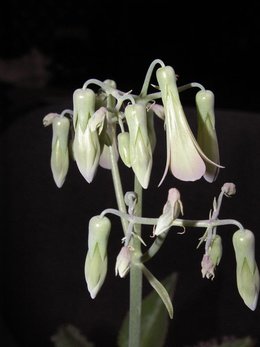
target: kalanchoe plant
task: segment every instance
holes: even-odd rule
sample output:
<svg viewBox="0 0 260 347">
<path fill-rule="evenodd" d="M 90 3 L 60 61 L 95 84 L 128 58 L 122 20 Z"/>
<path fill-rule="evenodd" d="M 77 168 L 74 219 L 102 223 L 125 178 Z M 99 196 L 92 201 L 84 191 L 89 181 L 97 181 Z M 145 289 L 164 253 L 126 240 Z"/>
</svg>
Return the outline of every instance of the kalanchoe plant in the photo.
<svg viewBox="0 0 260 347">
<path fill-rule="evenodd" d="M 121 219 L 123 246 L 119 249 L 115 265 L 115 273 L 123 278 L 130 274 L 130 298 L 128 347 L 139 347 L 141 339 L 141 321 L 142 277 L 146 278 L 158 294 L 172 319 L 174 313 L 171 297 L 162 283 L 156 279 L 145 265 L 159 251 L 169 232 L 178 227 L 193 227 L 205 229 L 198 246 L 205 243 L 205 249 L 201 264 L 202 277 L 213 279 L 222 255 L 222 240 L 218 232 L 222 225 L 234 225 L 239 230 L 232 236 L 237 266 L 237 284 L 239 293 L 247 306 L 252 310 L 256 308 L 259 291 L 259 274 L 255 258 L 254 237 L 252 232 L 244 228 L 240 222 L 232 219 L 220 219 L 219 214 L 223 197 L 235 195 L 236 189 L 234 183 L 224 183 L 218 198 L 214 198 L 213 207 L 207 220 L 196 220 L 182 219 L 183 209 L 179 191 L 174 187 L 168 190 L 168 196 L 161 215 L 154 218 L 142 217 L 142 190 L 150 188 L 150 178 L 153 167 L 153 152 L 157 142 L 154 124 L 154 117 L 159 117 L 165 130 L 167 151 L 165 155 L 166 165 L 159 186 L 163 182 L 169 170 L 175 178 L 184 181 L 196 181 L 203 177 L 209 182 L 216 180 L 221 166 L 215 125 L 214 102 L 214 92 L 205 89 L 201 84 L 194 82 L 178 87 L 176 75 L 173 68 L 156 59 L 151 64 L 146 74 L 140 94 L 118 90 L 115 81 L 91 79 L 85 82 L 83 86 L 75 91 L 73 97 L 73 110 L 66 110 L 59 114 L 48 114 L 43 121 L 45 126 L 53 124 L 53 137 L 51 157 L 51 166 L 54 179 L 58 187 L 62 187 L 68 170 L 69 140 L 69 130 L 72 141 L 72 157 L 76 162 L 79 170 L 88 183 L 92 183 L 99 165 L 111 171 L 118 208 L 108 208 L 89 220 L 88 248 L 85 265 L 85 277 L 91 297 L 95 298 L 101 288 L 106 276 L 108 260 L 107 254 L 108 236 L 112 227 L 107 215 L 112 213 Z M 197 111 L 198 131 L 195 137 L 190 127 L 180 100 L 179 93 L 189 88 L 199 88 L 195 99 Z M 125 193 L 122 186 L 118 162 L 119 160 L 131 170 L 135 178 L 133 191 Z M 156 71 L 156 90 L 152 93 L 148 93 L 151 78 L 156 65 L 161 65 Z M 141 225 L 151 225 L 151 235 L 141 234 Z M 146 237 L 154 237 L 150 247 L 146 247 Z M 91 84 L 98 87 L 97 92 L 90 88 Z"/>
</svg>

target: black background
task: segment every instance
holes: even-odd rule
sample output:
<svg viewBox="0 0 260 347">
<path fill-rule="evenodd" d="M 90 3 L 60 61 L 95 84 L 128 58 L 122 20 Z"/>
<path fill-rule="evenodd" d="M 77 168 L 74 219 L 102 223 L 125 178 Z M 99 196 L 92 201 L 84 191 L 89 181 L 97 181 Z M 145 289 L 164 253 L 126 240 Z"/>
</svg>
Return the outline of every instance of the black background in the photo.
<svg viewBox="0 0 260 347">
<path fill-rule="evenodd" d="M 1 93 L 1 141 L 2 235 L 2 336 L 10 339 L 4 346 L 51 346 L 50 337 L 61 324 L 73 323 L 98 346 L 115 345 L 117 331 L 128 307 L 128 279 L 120 280 L 114 277 L 113 267 L 120 245 L 120 223 L 112 217 L 113 229 L 109 246 L 109 273 L 103 288 L 95 301 L 90 300 L 84 280 L 83 270 L 87 241 L 87 226 L 89 218 L 107 207 L 115 207 L 115 202 L 109 173 L 101 169 L 92 185 L 86 184 L 72 163 L 65 186 L 59 191 L 53 183 L 49 166 L 51 130 L 42 128 L 42 117 L 50 111 L 57 112 L 72 106 L 71 94 L 89 78 L 115 79 L 120 89 L 139 91 L 147 68 L 153 59 L 160 58 L 167 64 L 172 65 L 179 76 L 179 85 L 195 81 L 214 91 L 216 98 L 216 113 L 222 162 L 226 168 L 222 170 L 218 181 L 210 185 L 203 181 L 184 184 L 168 176 L 162 188 L 145 192 L 144 215 L 159 216 L 170 186 L 176 186 L 182 193 L 186 218 L 206 218 L 213 198 L 226 180 L 234 180 L 238 188 L 238 196 L 224 202 L 223 217 L 236 218 L 256 233 L 258 251 L 259 162 L 259 61 L 258 57 L 259 41 L 258 2 L 250 2 L 232 9 L 202 2 L 192 7 L 187 3 L 182 6 L 166 2 L 151 4 L 128 2 L 119 4 L 86 2 L 8 2 L 6 10 L 1 12 L 1 60 L 5 67 L 35 50 L 44 56 L 48 62 L 44 71 L 30 74 L 30 63 L 22 64 L 22 69 L 28 73 L 10 82 L 10 70 L 2 68 L 0 81 Z M 166 346 L 191 346 L 199 341 L 224 336 L 253 336 L 259 338 L 259 306 L 253 314 L 244 306 L 237 293 L 235 281 L 235 265 L 231 239 L 233 227 L 223 229 L 224 254 L 214 282 L 202 280 L 200 274 L 200 262 L 203 252 L 195 250 L 200 232 L 191 229 L 181 236 L 173 232 L 160 253 L 148 266 L 160 280 L 174 270 L 180 274 L 174 299 L 175 313 Z M 159 169 L 152 172 L 152 184 L 156 187 L 164 167 L 163 144 L 160 144 L 155 155 Z M 193 120 L 194 91 L 189 91 L 181 96 L 188 114 Z M 124 170 L 123 182 L 126 191 L 132 187 L 128 171 Z M 158 135 L 163 135 L 162 125 L 158 121 Z M 150 289 L 145 282 L 145 294 Z"/>
</svg>

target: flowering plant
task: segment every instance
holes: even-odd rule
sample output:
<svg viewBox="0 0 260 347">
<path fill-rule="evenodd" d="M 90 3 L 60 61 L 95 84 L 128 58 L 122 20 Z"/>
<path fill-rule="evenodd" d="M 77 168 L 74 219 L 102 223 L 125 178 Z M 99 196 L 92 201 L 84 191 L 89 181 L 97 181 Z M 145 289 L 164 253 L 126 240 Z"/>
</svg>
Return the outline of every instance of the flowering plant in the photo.
<svg viewBox="0 0 260 347">
<path fill-rule="evenodd" d="M 115 274 L 123 278 L 130 274 L 130 298 L 128 347 L 143 347 L 141 323 L 142 312 L 142 281 L 143 275 L 149 282 L 168 311 L 169 317 L 173 318 L 173 304 L 166 285 L 162 283 L 151 273 L 146 264 L 160 249 L 168 234 L 178 227 L 186 228 L 190 227 L 206 229 L 199 240 L 198 248 L 204 242 L 205 250 L 201 263 L 202 278 L 213 279 L 222 255 L 222 240 L 218 230 L 224 225 L 234 225 L 237 229 L 233 236 L 233 242 L 237 267 L 237 283 L 238 291 L 245 304 L 252 310 L 256 308 L 260 286 L 259 273 L 255 258 L 255 244 L 253 233 L 245 228 L 239 221 L 231 219 L 220 219 L 219 214 L 223 197 L 230 197 L 236 193 L 236 186 L 232 183 L 225 183 L 222 187 L 218 198 L 214 198 L 213 205 L 207 220 L 191 220 L 182 218 L 184 211 L 180 193 L 175 187 L 169 188 L 167 200 L 160 216 L 153 218 L 142 216 L 142 192 L 150 187 L 150 179 L 154 164 L 153 155 L 157 140 L 154 117 L 160 117 L 165 130 L 166 140 L 165 168 L 158 186 L 162 185 L 169 170 L 176 179 L 184 181 L 195 181 L 203 178 L 210 183 L 215 181 L 221 168 L 218 144 L 215 125 L 214 100 L 213 92 L 205 89 L 201 84 L 194 82 L 178 87 L 176 74 L 172 66 L 167 66 L 158 58 L 151 63 L 146 74 L 140 94 L 118 90 L 115 82 L 111 80 L 102 81 L 91 79 L 85 82 L 82 88 L 75 90 L 73 97 L 73 110 L 66 109 L 59 114 L 52 113 L 45 116 L 43 122 L 45 126 L 52 124 L 53 134 L 51 157 L 51 168 L 55 183 L 60 188 L 64 184 L 69 166 L 69 156 L 75 161 L 81 174 L 89 184 L 93 181 L 99 166 L 111 171 L 118 208 L 107 208 L 89 220 L 88 247 L 85 264 L 85 276 L 88 290 L 92 299 L 97 296 L 105 280 L 108 266 L 107 248 L 109 241 L 109 234 L 114 230 L 107 215 L 114 214 L 122 220 L 122 247 L 118 251 L 115 267 Z M 189 88 L 199 88 L 195 99 L 197 111 L 197 137 L 192 131 L 187 120 L 178 94 Z M 120 175 L 119 160 L 132 171 L 134 176 L 134 190 L 129 192 L 124 192 Z M 149 248 L 146 244 L 146 236 L 141 231 L 141 225 L 150 225 L 153 242 Z M 156 71 L 155 93 L 147 93 L 155 66 L 160 66 Z M 90 85 L 99 87 L 98 91 L 91 90 Z"/>
</svg>

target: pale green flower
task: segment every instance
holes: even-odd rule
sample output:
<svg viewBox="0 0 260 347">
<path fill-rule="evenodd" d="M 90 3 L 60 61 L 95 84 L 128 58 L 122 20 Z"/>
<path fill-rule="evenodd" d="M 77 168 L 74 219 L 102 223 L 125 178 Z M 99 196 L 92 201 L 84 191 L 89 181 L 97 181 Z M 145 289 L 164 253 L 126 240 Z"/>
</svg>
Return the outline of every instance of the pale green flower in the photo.
<svg viewBox="0 0 260 347">
<path fill-rule="evenodd" d="M 181 212 L 183 215 L 183 207 L 182 203 L 180 199 L 180 195 L 179 191 L 175 188 L 171 188 L 168 192 L 168 196 L 166 204 L 164 206 L 162 214 L 159 218 L 155 229 L 153 235 L 157 236 L 169 230 L 172 225 L 173 222 L 179 215 Z"/>
<path fill-rule="evenodd" d="M 102 286 L 106 276 L 107 270 L 107 245 L 111 227 L 111 223 L 107 217 L 95 216 L 90 219 L 89 223 L 88 246 L 88 250 L 85 262 L 85 277 L 90 294 L 92 299 L 94 299 Z"/>
<path fill-rule="evenodd" d="M 52 124 L 53 135 L 52 138 L 51 163 L 51 168 L 54 180 L 56 184 L 59 188 L 63 185 L 68 171 L 69 165 L 69 160 L 68 139 L 70 127 L 70 123 L 69 119 L 60 114 L 54 113 L 48 113 L 43 119 L 43 125 L 46 127 Z"/>
<path fill-rule="evenodd" d="M 165 121 L 167 152 L 167 157 L 165 171 L 162 179 L 160 183 L 161 184 L 165 177 L 169 168 L 174 176 L 179 179 L 185 181 L 194 181 L 199 179 L 206 173 L 206 167 L 205 162 L 209 162 L 213 165 L 216 165 L 204 154 L 193 135 L 186 118 L 180 100 L 176 82 L 176 76 L 173 68 L 169 66 L 165 66 L 158 69 L 156 74 L 160 89 L 161 90 L 165 116 Z"/>
<path fill-rule="evenodd" d="M 255 259 L 255 240 L 254 235 L 251 231 L 247 229 L 243 230 L 240 229 L 233 234 L 233 244 L 235 252 L 236 260 L 236 274 L 238 291 L 245 303 L 251 310 L 255 310 L 257 304 L 260 286 L 260 281 L 258 268 Z"/>
<path fill-rule="evenodd" d="M 69 136 L 70 123 L 69 119 L 65 117 L 55 117 L 52 122 L 53 134 L 52 140 L 51 163 L 51 168 L 53 175 L 54 180 L 56 184 L 59 188 L 63 185 L 68 171 L 69 165 L 68 134 Z"/>
<path fill-rule="evenodd" d="M 152 151 L 148 133 L 146 106 L 139 104 L 134 104 L 126 106 L 125 111 L 125 116 L 126 118 L 130 136 L 130 160 L 131 166 L 138 180 L 143 188 L 147 188 L 149 183 L 152 166 Z"/>
<path fill-rule="evenodd" d="M 92 182 L 98 166 L 100 157 L 100 146 L 98 134 L 97 129 L 91 129 L 91 125 L 89 123 L 90 118 L 92 117 L 95 111 L 95 93 L 90 89 L 79 89 L 74 92 L 73 98 L 74 110 L 73 121 L 74 125 L 75 133 L 73 144 L 73 153 L 79 170 L 88 183 Z"/>
<path fill-rule="evenodd" d="M 196 101 L 198 120 L 198 131 L 197 140 L 200 147 L 207 157 L 211 159 L 214 163 L 219 164 L 220 161 L 219 156 L 219 150 L 218 143 L 215 126 L 214 100 L 214 94 L 209 90 L 200 90 L 196 95 Z M 206 171 L 203 177 L 209 182 L 215 181 L 219 172 L 219 167 L 207 161 L 205 163 L 206 167 Z"/>
</svg>

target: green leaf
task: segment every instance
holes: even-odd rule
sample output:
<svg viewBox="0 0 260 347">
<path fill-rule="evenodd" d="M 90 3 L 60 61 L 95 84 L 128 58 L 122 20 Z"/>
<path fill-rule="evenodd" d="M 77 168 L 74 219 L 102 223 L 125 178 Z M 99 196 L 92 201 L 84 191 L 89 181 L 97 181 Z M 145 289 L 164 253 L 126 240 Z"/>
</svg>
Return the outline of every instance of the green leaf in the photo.
<svg viewBox="0 0 260 347">
<path fill-rule="evenodd" d="M 72 325 L 66 325 L 59 328 L 56 334 L 51 337 L 51 341 L 54 343 L 55 347 L 94 347 L 94 344 L 88 341 L 80 332 L 77 328 Z"/>
<path fill-rule="evenodd" d="M 164 304 L 156 291 L 152 289 L 151 293 L 144 298 L 142 304 L 142 313 L 141 320 L 142 324 L 141 335 L 141 347 L 163 347 L 167 335 L 169 320 L 169 316 Z M 118 347 L 128 347 L 128 335 L 129 315 L 128 313 L 124 320 L 119 333 L 118 340 Z M 175 288 L 177 280 L 177 274 L 173 273 L 162 281 L 163 285 L 169 294 L 169 298 L 173 298 L 173 292 Z"/>
</svg>

